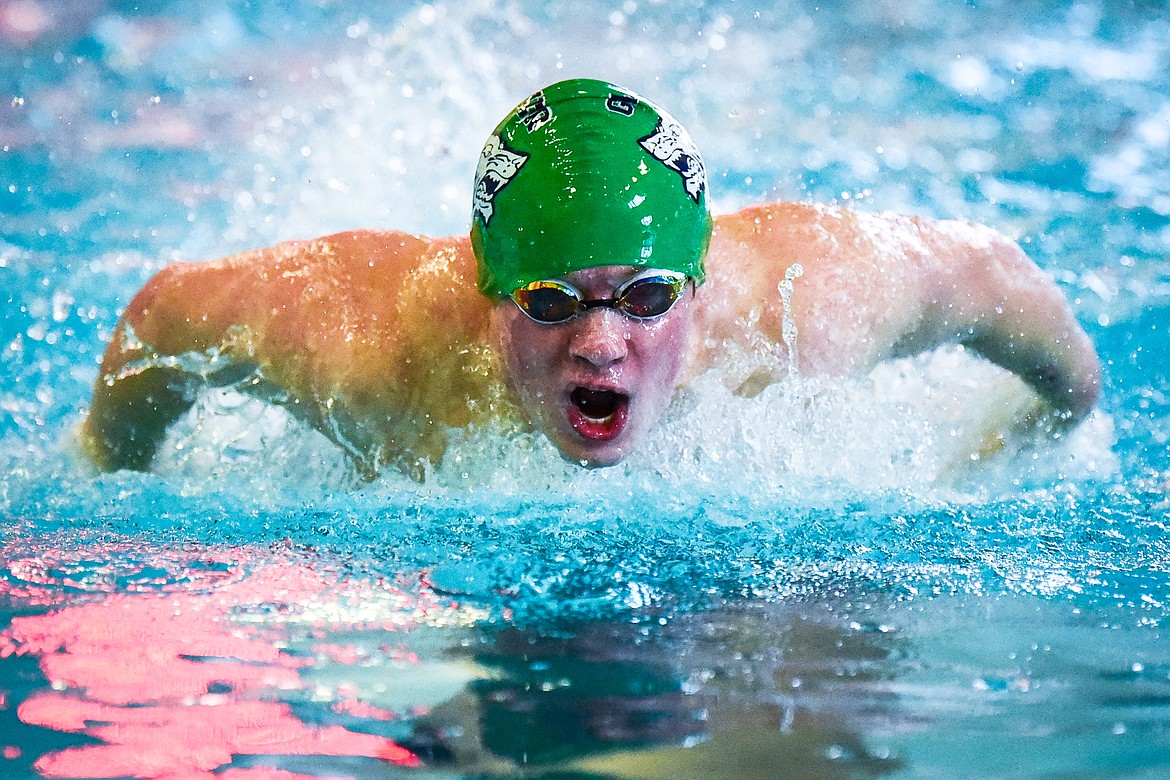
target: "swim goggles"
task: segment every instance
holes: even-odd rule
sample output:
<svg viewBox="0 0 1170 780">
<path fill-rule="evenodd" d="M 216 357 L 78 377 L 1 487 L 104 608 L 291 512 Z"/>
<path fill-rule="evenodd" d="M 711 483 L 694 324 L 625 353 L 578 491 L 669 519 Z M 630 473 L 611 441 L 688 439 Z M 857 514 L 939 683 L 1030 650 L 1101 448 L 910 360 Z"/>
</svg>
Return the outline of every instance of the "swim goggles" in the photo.
<svg viewBox="0 0 1170 780">
<path fill-rule="evenodd" d="M 591 308 L 605 307 L 612 308 L 635 320 L 650 320 L 666 314 L 678 300 L 690 277 L 683 274 L 664 270 L 648 270 L 636 275 L 621 285 L 612 298 L 586 300 L 580 291 L 564 281 L 553 279 L 537 280 L 515 290 L 510 296 L 522 312 L 535 322 L 546 324 L 562 323 Z"/>
</svg>

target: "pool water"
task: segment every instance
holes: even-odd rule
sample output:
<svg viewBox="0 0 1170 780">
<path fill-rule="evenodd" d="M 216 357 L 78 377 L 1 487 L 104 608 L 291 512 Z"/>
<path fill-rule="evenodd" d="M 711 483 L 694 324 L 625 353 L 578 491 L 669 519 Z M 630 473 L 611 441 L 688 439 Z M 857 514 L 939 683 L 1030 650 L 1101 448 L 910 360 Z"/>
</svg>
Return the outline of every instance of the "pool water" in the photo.
<svg viewBox="0 0 1170 780">
<path fill-rule="evenodd" d="M 1170 774 L 1170 445 L 1170 11 L 1158 2 L 782 3 L 486 0 L 435 4 L 297 0 L 283 4 L 14 0 L 0 5 L 0 778 L 284 779 L 389 777 L 662 778 L 1157 778 Z M 151 473 L 97 474 L 77 451 L 74 435 L 119 311 L 158 267 L 356 227 L 390 227 L 442 236 L 466 230 L 476 153 L 495 122 L 534 88 L 569 75 L 605 77 L 653 97 L 685 122 L 704 151 L 718 211 L 773 197 L 975 220 L 1009 233 L 1058 281 L 1103 355 L 1106 382 L 1099 410 L 1078 429 L 1057 436 L 1022 424 L 1032 399 L 1019 383 L 955 348 L 879 367 L 870 377 L 790 380 L 746 399 L 726 392 L 726 376 L 705 376 L 680 396 L 643 451 L 618 468 L 586 472 L 562 463 L 544 439 L 491 429 L 466 431 L 420 483 L 392 473 L 365 485 L 325 439 L 232 388 L 206 395 L 172 430 Z"/>
</svg>

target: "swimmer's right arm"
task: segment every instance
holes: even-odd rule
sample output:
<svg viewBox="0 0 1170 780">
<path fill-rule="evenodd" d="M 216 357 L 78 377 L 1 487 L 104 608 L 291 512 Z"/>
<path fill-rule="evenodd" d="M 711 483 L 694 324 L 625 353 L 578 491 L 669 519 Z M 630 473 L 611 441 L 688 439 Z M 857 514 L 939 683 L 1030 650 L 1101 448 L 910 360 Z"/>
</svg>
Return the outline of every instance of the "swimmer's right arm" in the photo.
<svg viewBox="0 0 1170 780">
<path fill-rule="evenodd" d="M 163 269 L 135 296 L 123 314 L 102 361 L 90 411 L 83 431 L 85 444 L 98 465 L 106 470 L 147 468 L 168 427 L 191 406 L 201 388 L 247 382 L 250 392 L 260 388 L 292 407 L 313 396 L 313 388 L 336 381 L 336 366 L 345 364 L 336 334 L 339 319 L 352 309 L 354 266 L 365 267 L 371 237 L 360 236 L 287 243 L 211 262 L 174 264 Z M 304 416 L 314 423 L 311 403 L 303 404 Z"/>
<path fill-rule="evenodd" d="M 467 239 L 431 239 L 393 231 L 353 231 L 310 241 L 291 242 L 209 263 L 176 264 L 161 271 L 130 301 L 104 356 L 83 435 L 89 451 L 102 469 L 147 468 L 169 425 L 190 408 L 201 387 L 231 385 L 281 405 L 343 447 L 364 472 L 377 468 L 365 460 L 387 444 L 390 458 L 409 448 L 438 450 L 438 432 L 462 423 L 469 413 L 468 399 L 482 392 L 482 373 L 469 369 L 471 347 L 483 341 L 490 305 L 474 288 L 474 262 Z"/>
<path fill-rule="evenodd" d="M 229 363 L 236 357 L 224 340 L 232 325 L 242 320 L 241 306 L 234 305 L 249 295 L 231 265 L 221 264 L 177 264 L 164 268 L 143 287 L 125 310 L 103 357 L 83 435 L 85 446 L 98 465 L 106 470 L 147 468 L 168 426 L 191 407 L 199 382 L 214 381 L 214 377 L 201 377 L 192 370 L 198 362 L 210 368 L 213 355 L 219 355 L 222 363 Z"/>
</svg>

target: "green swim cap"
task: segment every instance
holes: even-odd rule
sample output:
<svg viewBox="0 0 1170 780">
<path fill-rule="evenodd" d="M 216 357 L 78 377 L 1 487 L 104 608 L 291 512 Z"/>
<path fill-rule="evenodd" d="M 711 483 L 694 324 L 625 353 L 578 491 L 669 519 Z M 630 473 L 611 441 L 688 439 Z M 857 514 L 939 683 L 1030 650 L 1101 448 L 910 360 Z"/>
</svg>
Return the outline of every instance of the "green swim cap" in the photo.
<svg viewBox="0 0 1170 780">
<path fill-rule="evenodd" d="M 489 296 L 504 297 L 532 281 L 562 276 L 575 270 L 606 265 L 630 265 L 679 271 L 701 282 L 712 228 L 705 169 L 697 148 L 683 127 L 671 115 L 631 92 L 599 80 L 574 79 L 557 83 L 532 95 L 509 114 L 491 135 L 482 151 L 476 174 L 471 239 L 478 265 L 478 288 Z"/>
</svg>

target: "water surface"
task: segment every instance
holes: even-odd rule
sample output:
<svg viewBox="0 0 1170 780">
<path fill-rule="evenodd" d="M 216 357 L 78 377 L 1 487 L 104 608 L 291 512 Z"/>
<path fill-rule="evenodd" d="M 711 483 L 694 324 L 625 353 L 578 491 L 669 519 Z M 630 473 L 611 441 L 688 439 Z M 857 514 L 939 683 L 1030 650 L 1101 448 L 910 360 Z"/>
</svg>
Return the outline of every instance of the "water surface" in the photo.
<svg viewBox="0 0 1170 780">
<path fill-rule="evenodd" d="M 28 0 L 0 5 L 0 777 L 20 778 L 593 777 L 1160 777 L 1170 770 L 1167 529 L 1170 479 L 1170 16 L 1162 3 L 853 3 L 827 8 L 791 3 L 552 2 L 203 4 Z M 1106 390 L 1097 414 L 1059 439 L 1012 427 L 1031 399 L 1017 382 L 952 349 L 841 381 L 795 380 L 742 399 L 708 376 L 681 398 L 644 450 L 620 468 L 588 473 L 562 463 L 544 440 L 470 431 L 421 484 L 393 474 L 363 485 L 324 439 L 232 391 L 209 396 L 174 429 L 152 473 L 94 474 L 73 444 L 105 342 L 129 299 L 159 266 L 363 226 L 445 235 L 466 231 L 475 158 L 488 131 L 517 101 L 544 83 L 570 76 L 608 77 L 667 105 L 703 147 L 719 211 L 774 197 L 983 221 L 1016 238 L 1059 283 L 1103 354 Z"/>
</svg>

